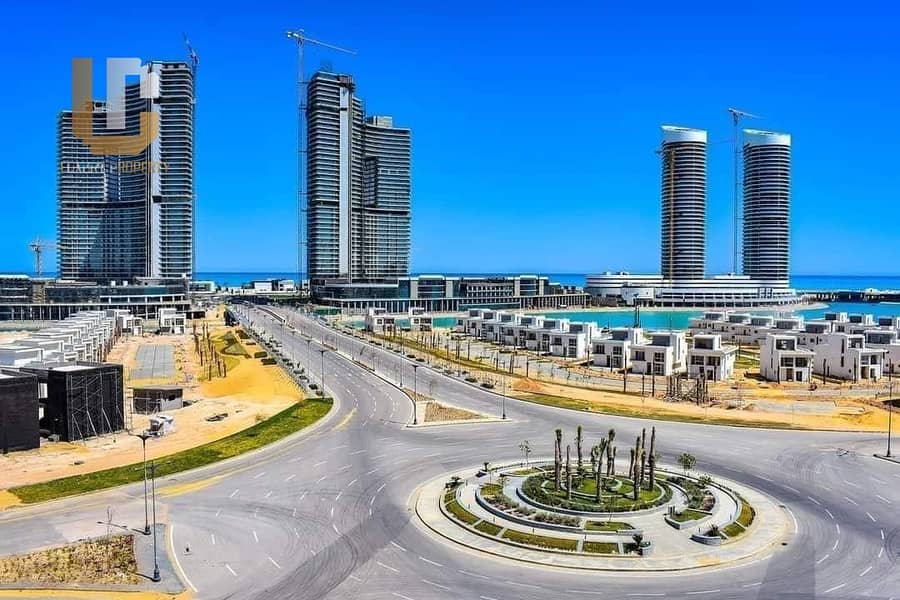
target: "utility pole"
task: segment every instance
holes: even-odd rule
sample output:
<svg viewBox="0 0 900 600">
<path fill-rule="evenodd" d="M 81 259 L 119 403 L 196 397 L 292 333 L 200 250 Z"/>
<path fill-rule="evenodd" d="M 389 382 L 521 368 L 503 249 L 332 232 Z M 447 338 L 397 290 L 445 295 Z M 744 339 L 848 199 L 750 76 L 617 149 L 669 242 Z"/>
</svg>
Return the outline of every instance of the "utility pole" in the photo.
<svg viewBox="0 0 900 600">
<path fill-rule="evenodd" d="M 741 233 L 741 229 L 740 225 L 742 220 L 741 208 L 739 158 L 740 153 L 739 134 L 739 123 L 742 118 L 761 118 L 756 115 L 734 108 L 729 107 L 727 110 L 732 115 L 733 125 L 733 136 L 732 140 L 733 146 L 733 208 L 734 212 L 733 235 L 733 274 L 738 274 L 740 269 L 739 263 L 741 252 L 740 237 Z"/>
<path fill-rule="evenodd" d="M 892 457 L 891 448 L 892 426 L 893 400 L 893 394 L 892 396 L 893 384 L 892 376 L 893 370 L 893 364 L 891 361 L 889 372 L 889 395 L 888 404 L 889 420 L 887 436 L 887 442 L 886 457 Z"/>
<path fill-rule="evenodd" d="M 418 400 L 417 389 L 417 372 L 418 364 L 413 364 L 412 366 L 414 370 L 414 384 L 413 407 L 413 424 L 416 425 L 418 424 L 417 419 L 417 404 Z"/>
<path fill-rule="evenodd" d="M 142 440 L 143 458 L 143 474 L 144 494 L 145 516 L 145 522 L 144 535 L 150 535 L 148 500 L 147 462 L 146 461 L 146 440 L 149 439 L 150 435 L 147 431 L 144 431 L 139 434 L 131 434 Z"/>
<path fill-rule="evenodd" d="M 298 197 L 298 285 L 302 288 L 304 277 L 304 268 L 307 264 L 306 249 L 308 242 L 305 238 L 307 209 L 305 180 L 308 150 L 304 133 L 306 120 L 307 100 L 307 82 L 304 77 L 304 45 L 311 44 L 324 48 L 352 55 L 356 54 L 355 52 L 308 37 L 303 29 L 285 31 L 286 37 L 296 42 L 297 46 L 297 91 L 298 125 L 297 131 L 298 139 L 297 187 Z M 305 273 L 308 279 L 309 272 Z"/>
<path fill-rule="evenodd" d="M 325 371 L 324 354 L 328 351 L 324 348 L 320 349 L 321 365 L 321 396 L 324 397 L 325 395 Z"/>
</svg>

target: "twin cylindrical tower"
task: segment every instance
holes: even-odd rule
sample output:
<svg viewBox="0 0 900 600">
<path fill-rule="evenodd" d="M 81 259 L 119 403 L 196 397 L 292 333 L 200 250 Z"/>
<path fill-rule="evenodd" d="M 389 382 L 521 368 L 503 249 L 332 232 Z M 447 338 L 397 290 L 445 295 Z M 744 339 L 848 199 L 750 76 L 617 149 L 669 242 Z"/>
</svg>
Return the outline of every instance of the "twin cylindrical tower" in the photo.
<svg viewBox="0 0 900 600">
<path fill-rule="evenodd" d="M 661 276 L 668 280 L 699 280 L 706 276 L 707 137 L 707 132 L 703 130 L 667 125 L 662 126 L 663 137 L 660 152 L 662 164 L 661 199 Z M 744 129 L 743 274 L 751 278 L 771 282 L 788 282 L 789 276 L 790 137 L 786 134 Z"/>
</svg>

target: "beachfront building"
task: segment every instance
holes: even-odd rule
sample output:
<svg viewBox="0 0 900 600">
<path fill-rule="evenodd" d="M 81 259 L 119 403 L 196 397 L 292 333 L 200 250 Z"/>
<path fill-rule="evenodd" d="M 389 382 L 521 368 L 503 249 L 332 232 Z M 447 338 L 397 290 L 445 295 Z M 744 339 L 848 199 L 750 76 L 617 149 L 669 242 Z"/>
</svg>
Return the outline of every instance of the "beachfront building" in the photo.
<svg viewBox="0 0 900 600">
<path fill-rule="evenodd" d="M 631 369 L 632 373 L 669 376 L 684 371 L 686 367 L 687 345 L 685 331 L 651 333 L 649 341 L 631 346 L 630 355 Z"/>
<path fill-rule="evenodd" d="M 839 332 L 835 332 L 826 335 L 823 343 L 817 345 L 812 349 L 815 353 L 814 374 L 852 381 L 869 380 L 879 380 L 882 375 L 883 353 L 881 349 L 870 348 L 866 346 L 865 336 L 861 334 L 851 334 Z"/>
<path fill-rule="evenodd" d="M 642 328 L 628 327 L 630 328 L 615 328 L 610 331 L 609 335 L 592 341 L 592 365 L 617 370 L 631 369 L 631 347 L 646 342 Z"/>
<path fill-rule="evenodd" d="M 886 327 L 875 330 L 870 330 L 865 332 L 865 339 L 866 347 L 883 351 L 882 371 L 886 374 L 889 373 L 893 374 L 900 373 L 900 326 L 890 328 Z M 886 318 L 885 321 L 889 319 L 897 319 L 895 318 Z M 883 320 L 879 319 L 879 323 Z"/>
<path fill-rule="evenodd" d="M 374 333 L 379 333 L 383 335 L 395 333 L 396 329 L 396 319 L 394 315 L 387 314 L 386 310 L 379 308 L 371 308 L 366 311 L 364 326 L 367 332 Z"/>
<path fill-rule="evenodd" d="M 799 347 L 797 337 L 786 334 L 767 334 L 760 347 L 760 372 L 762 377 L 768 381 L 783 382 L 805 382 L 811 380 L 812 371 L 815 354 L 811 349 Z"/>
<path fill-rule="evenodd" d="M 433 330 L 434 320 L 432 315 L 419 308 L 410 308 L 407 313 L 407 320 L 409 331 L 429 332 Z"/>
<path fill-rule="evenodd" d="M 694 378 L 702 378 L 712 381 L 720 381 L 729 379 L 733 377 L 737 346 L 723 344 L 720 334 L 697 334 L 692 337 L 693 345 L 688 352 L 688 376 Z"/>
<path fill-rule="evenodd" d="M 594 323 L 572 322 L 568 319 L 550 318 L 538 315 L 528 315 L 506 311 L 496 311 L 485 309 L 470 309 L 465 317 L 458 319 L 455 330 L 477 339 L 525 349 L 536 352 L 568 358 L 587 358 L 591 340 L 596 335 L 597 327 Z"/>
</svg>

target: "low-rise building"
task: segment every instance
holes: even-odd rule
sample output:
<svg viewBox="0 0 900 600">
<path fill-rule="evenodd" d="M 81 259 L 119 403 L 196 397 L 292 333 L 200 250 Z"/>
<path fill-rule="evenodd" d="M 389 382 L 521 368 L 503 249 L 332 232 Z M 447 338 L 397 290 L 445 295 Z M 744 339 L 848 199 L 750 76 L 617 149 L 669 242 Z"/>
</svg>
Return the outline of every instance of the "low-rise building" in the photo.
<svg viewBox="0 0 900 600">
<path fill-rule="evenodd" d="M 713 381 L 720 381 L 730 379 L 734 374 L 734 367 L 737 350 L 737 346 L 722 344 L 721 334 L 698 334 L 693 336 L 693 346 L 688 352 L 688 375 L 693 378 L 702 378 Z"/>
<path fill-rule="evenodd" d="M 826 335 L 823 343 L 816 345 L 813 349 L 815 353 L 814 372 L 819 375 L 854 381 L 880 379 L 882 375 L 882 367 L 883 351 L 879 349 L 866 348 L 865 335 L 834 332 Z"/>
<path fill-rule="evenodd" d="M 633 373 L 667 376 L 684 371 L 687 352 L 687 346 L 685 332 L 679 331 L 675 332 L 651 332 L 649 342 L 632 345 L 631 350 L 631 369 Z"/>
<path fill-rule="evenodd" d="M 893 329 L 887 329 L 869 330 L 865 332 L 865 339 L 866 347 L 873 349 L 881 350 L 883 354 L 882 367 L 883 374 L 895 374 L 900 373 L 900 328 Z"/>
<path fill-rule="evenodd" d="M 379 333 L 383 335 L 391 335 L 396 332 L 396 317 L 387 313 L 383 308 L 373 308 L 367 310 L 365 318 L 365 331 L 373 333 Z"/>
<path fill-rule="evenodd" d="M 186 317 L 185 313 L 176 311 L 174 308 L 160 308 L 158 312 L 158 322 L 160 332 L 178 335 L 184 334 L 186 325 Z"/>
<path fill-rule="evenodd" d="M 768 381 L 783 382 L 806 382 L 811 380 L 812 371 L 815 354 L 811 349 L 799 347 L 796 336 L 786 334 L 767 334 L 760 345 L 760 368 L 761 376 Z"/>
<path fill-rule="evenodd" d="M 34 449 L 40 446 L 39 424 L 40 412 L 38 400 L 38 379 L 34 375 L 16 370 L 0 368 L 0 453 L 5 454 L 10 451 Z"/>
<path fill-rule="evenodd" d="M 592 362 L 594 366 L 603 367 L 618 370 L 623 369 L 627 370 L 631 368 L 631 349 L 633 345 L 643 344 L 645 340 L 642 328 L 616 328 L 612 329 L 607 337 L 592 340 Z"/>
</svg>

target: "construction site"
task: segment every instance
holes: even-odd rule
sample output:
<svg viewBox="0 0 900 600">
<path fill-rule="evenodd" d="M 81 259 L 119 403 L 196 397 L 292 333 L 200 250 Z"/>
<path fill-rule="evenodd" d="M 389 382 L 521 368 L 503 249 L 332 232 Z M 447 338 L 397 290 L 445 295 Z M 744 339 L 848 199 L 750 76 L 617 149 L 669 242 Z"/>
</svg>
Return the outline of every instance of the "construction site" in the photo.
<svg viewBox="0 0 900 600">
<path fill-rule="evenodd" d="M 303 399 L 300 389 L 279 366 L 265 364 L 254 341 L 237 327 L 225 325 L 223 307 L 209 310 L 204 318 L 192 320 L 183 333 L 144 333 L 120 337 L 106 355 L 104 365 L 96 369 L 74 365 L 51 370 L 36 377 L 61 378 L 71 399 L 84 395 L 84 402 L 61 402 L 62 412 L 44 412 L 57 429 L 35 449 L 0 456 L 0 490 L 139 462 L 142 458 L 142 441 L 136 434 L 146 431 L 151 433 L 146 445 L 148 458 L 158 457 L 213 441 L 247 428 Z M 13 343 L 27 334 L 5 333 L 3 343 Z M 117 413 L 114 389 L 125 390 Z"/>
</svg>

